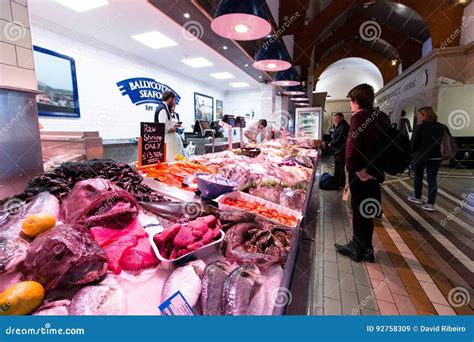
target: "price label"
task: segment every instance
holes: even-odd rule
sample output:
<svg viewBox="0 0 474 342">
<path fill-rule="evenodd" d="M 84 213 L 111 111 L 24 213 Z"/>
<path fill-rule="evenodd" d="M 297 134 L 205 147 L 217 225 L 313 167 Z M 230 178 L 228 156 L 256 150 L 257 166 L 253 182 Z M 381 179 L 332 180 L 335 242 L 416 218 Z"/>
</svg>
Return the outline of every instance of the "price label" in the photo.
<svg viewBox="0 0 474 342">
<path fill-rule="evenodd" d="M 174 294 L 159 306 L 160 312 L 161 310 L 162 315 L 171 316 L 193 316 L 195 315 L 193 310 L 184 297 L 180 291 L 178 291 Z"/>
<path fill-rule="evenodd" d="M 157 123 L 141 122 L 141 131 L 140 139 L 138 155 L 139 163 L 142 166 L 155 164 L 158 162 L 164 161 L 165 132 L 165 125 L 161 123 Z"/>
</svg>

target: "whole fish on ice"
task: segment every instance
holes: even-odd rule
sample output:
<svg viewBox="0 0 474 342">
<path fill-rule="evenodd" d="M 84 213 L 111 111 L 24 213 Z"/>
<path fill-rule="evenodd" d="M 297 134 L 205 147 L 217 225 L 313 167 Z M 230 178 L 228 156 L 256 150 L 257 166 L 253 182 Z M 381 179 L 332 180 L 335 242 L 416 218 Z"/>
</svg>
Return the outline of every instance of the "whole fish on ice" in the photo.
<svg viewBox="0 0 474 342">
<path fill-rule="evenodd" d="M 261 315 L 264 309 L 265 303 L 265 292 L 263 286 L 263 280 L 258 267 L 249 263 L 245 263 L 233 271 L 225 280 L 223 290 L 223 314 L 235 316 L 238 315 Z"/>
<path fill-rule="evenodd" d="M 25 218 L 32 214 L 47 213 L 52 215 L 58 219 L 59 213 L 59 202 L 56 197 L 47 192 L 42 192 L 35 197 L 29 204 L 25 204 L 19 205 L 15 202 L 15 208 L 4 207 L 2 211 L 8 213 L 5 223 L 0 225 L 0 273 L 9 272 L 14 271 L 18 265 L 26 258 L 28 250 L 28 243 L 20 237 L 23 222 Z M 13 209 L 18 214 L 12 214 Z"/>
<path fill-rule="evenodd" d="M 116 281 L 107 279 L 102 284 L 87 286 L 78 291 L 71 301 L 69 308 L 69 315 L 122 315 L 126 314 L 126 301 L 125 294 L 120 285 Z"/>
<path fill-rule="evenodd" d="M 222 294 L 225 280 L 231 271 L 231 266 L 227 262 L 217 261 L 206 266 L 202 281 L 201 306 L 203 315 L 221 315 L 223 310 L 222 305 Z"/>
<path fill-rule="evenodd" d="M 186 264 L 183 266 L 174 270 L 167 278 L 163 286 L 161 297 L 161 302 L 165 301 L 179 290 L 192 308 L 197 304 L 201 292 L 202 278 L 204 270 L 206 266 L 205 262 L 201 260 L 196 260 Z"/>
</svg>

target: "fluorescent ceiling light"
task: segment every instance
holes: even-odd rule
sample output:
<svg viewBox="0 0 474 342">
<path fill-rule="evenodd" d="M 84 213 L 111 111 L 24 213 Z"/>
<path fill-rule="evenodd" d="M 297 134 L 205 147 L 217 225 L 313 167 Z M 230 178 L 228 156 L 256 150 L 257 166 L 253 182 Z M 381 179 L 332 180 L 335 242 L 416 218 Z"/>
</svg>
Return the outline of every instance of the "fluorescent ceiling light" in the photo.
<svg viewBox="0 0 474 342">
<path fill-rule="evenodd" d="M 197 57 L 199 58 L 184 59 L 180 61 L 183 63 L 184 63 L 189 66 L 194 68 L 198 68 L 211 66 L 214 64 L 212 63 L 206 59 L 201 57 Z"/>
<path fill-rule="evenodd" d="M 70 8 L 79 13 L 107 5 L 108 4 L 108 0 L 55 0 L 60 4 Z"/>
<path fill-rule="evenodd" d="M 149 47 L 154 49 L 158 49 L 178 45 L 177 43 L 160 32 L 156 31 L 152 31 L 150 32 L 144 33 L 131 36 L 132 38 Z"/>
<path fill-rule="evenodd" d="M 249 84 L 245 82 L 236 82 L 232 83 L 229 83 L 230 86 L 236 88 L 240 88 L 249 87 Z"/>
<path fill-rule="evenodd" d="M 216 79 L 229 79 L 234 78 L 236 77 L 227 72 L 222 72 L 218 73 L 212 73 L 209 75 Z"/>
</svg>

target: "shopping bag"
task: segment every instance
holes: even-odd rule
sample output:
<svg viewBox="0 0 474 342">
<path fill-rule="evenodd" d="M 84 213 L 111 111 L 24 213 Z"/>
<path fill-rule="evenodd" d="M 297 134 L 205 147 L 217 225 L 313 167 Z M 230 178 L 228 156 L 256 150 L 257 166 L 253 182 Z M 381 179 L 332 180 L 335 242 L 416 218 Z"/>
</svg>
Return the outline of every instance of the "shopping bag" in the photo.
<svg viewBox="0 0 474 342">
<path fill-rule="evenodd" d="M 342 200 L 345 204 L 347 208 L 351 209 L 351 196 L 350 189 L 347 185 L 344 189 L 342 196 Z"/>
</svg>

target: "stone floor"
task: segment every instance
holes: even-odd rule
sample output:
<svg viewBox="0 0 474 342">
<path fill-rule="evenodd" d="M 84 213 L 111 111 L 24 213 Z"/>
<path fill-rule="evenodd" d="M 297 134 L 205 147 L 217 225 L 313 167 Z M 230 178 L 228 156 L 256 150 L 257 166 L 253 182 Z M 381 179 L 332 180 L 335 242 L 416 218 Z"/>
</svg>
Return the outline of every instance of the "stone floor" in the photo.
<svg viewBox="0 0 474 342">
<path fill-rule="evenodd" d="M 376 263 L 354 263 L 349 258 L 336 254 L 333 243 L 345 243 L 352 237 L 351 212 L 341 200 L 341 191 L 319 191 L 319 212 L 315 223 L 316 228 L 311 269 L 307 314 L 318 315 L 474 315 L 474 309 L 474 242 L 474 171 L 470 170 L 442 168 L 438 179 L 439 187 L 436 212 L 426 212 L 419 206 L 406 201 L 406 197 L 413 194 L 413 182 L 408 174 L 397 177 L 388 177 L 383 187 L 382 204 L 384 215 L 382 222 L 375 221 L 374 244 L 376 251 Z M 333 173 L 331 159 L 321 165 L 321 172 Z M 425 182 L 424 194 L 427 186 Z"/>
</svg>

